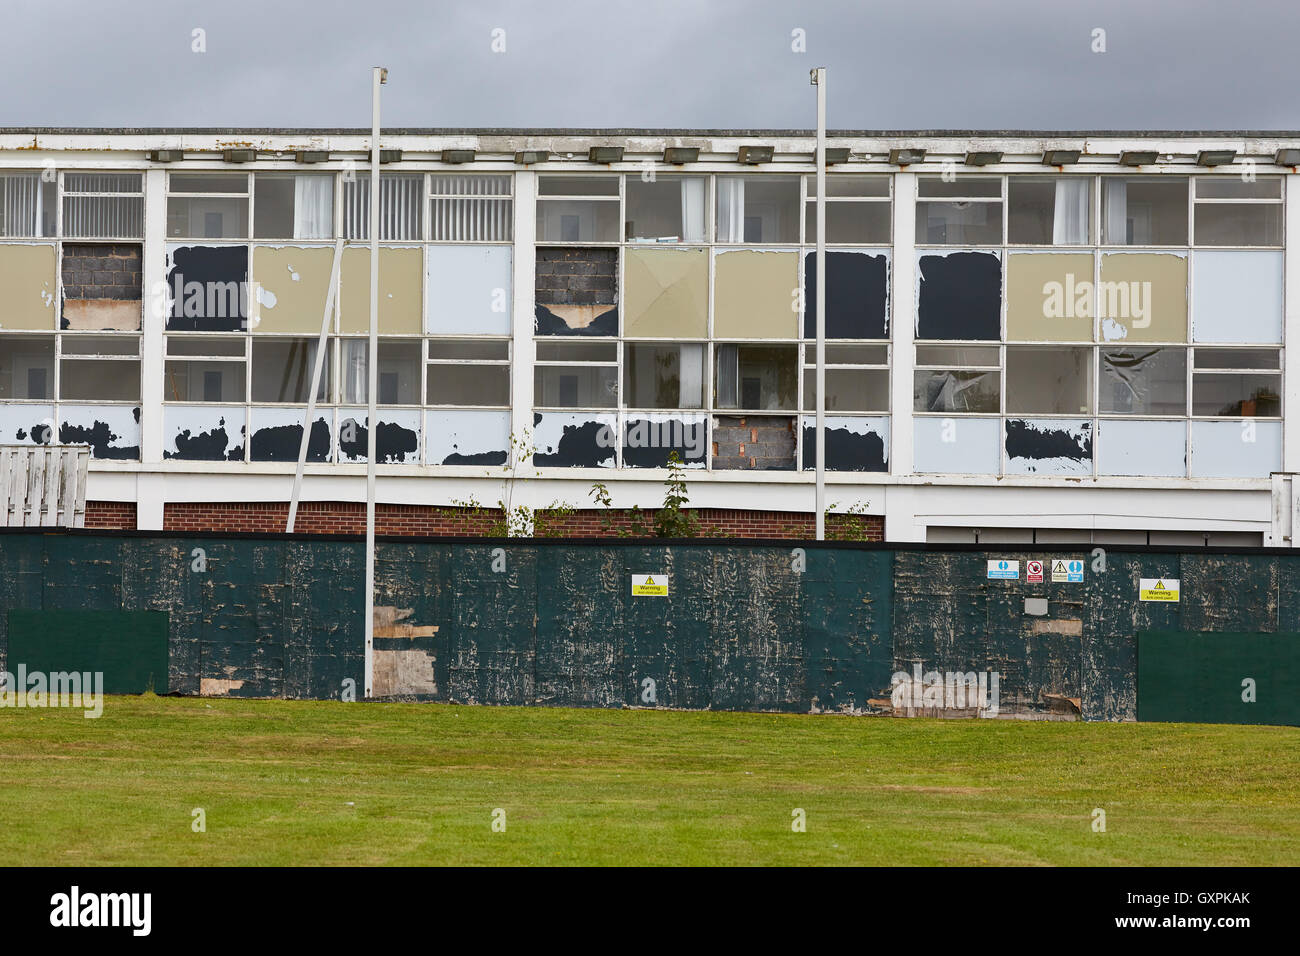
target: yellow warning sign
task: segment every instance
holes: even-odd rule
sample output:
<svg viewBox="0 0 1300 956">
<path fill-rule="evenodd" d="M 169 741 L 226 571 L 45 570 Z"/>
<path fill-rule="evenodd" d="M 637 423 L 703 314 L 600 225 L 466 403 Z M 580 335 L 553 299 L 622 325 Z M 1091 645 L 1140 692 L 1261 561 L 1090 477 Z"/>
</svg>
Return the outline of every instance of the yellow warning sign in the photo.
<svg viewBox="0 0 1300 956">
<path fill-rule="evenodd" d="M 1180 579 L 1159 578 L 1157 579 L 1140 579 L 1140 601 L 1148 601 L 1179 602 L 1180 586 Z"/>
<path fill-rule="evenodd" d="M 631 581 L 631 590 L 632 596 L 668 596 L 668 577 L 662 573 L 632 574 Z"/>
</svg>

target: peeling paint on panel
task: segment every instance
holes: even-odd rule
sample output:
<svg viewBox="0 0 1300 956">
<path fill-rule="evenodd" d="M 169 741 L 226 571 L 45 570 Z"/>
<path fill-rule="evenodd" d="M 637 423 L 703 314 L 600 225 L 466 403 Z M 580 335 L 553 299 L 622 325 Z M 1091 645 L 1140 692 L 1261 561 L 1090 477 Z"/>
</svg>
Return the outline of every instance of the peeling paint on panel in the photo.
<svg viewBox="0 0 1300 956">
<path fill-rule="evenodd" d="M 486 335 L 507 335 L 511 330 L 512 296 L 512 248 L 508 246 L 478 246 L 434 245 L 427 248 L 428 299 L 425 310 L 425 328 L 429 334 Z"/>
<path fill-rule="evenodd" d="M 510 411 L 441 409 L 426 411 L 425 416 L 425 464 L 501 465 L 507 461 L 510 441 Z"/>
<path fill-rule="evenodd" d="M 255 333 L 279 332 L 319 335 L 328 294 L 335 250 L 325 247 L 276 246 L 255 246 L 253 252 L 253 276 L 258 285 L 257 293 L 262 306 Z"/>
<path fill-rule="evenodd" d="M 629 248 L 625 254 L 625 336 L 684 338 L 703 338 L 707 336 L 708 286 L 708 249 Z"/>
<path fill-rule="evenodd" d="M 48 444 L 53 437 L 54 410 L 52 405 L 5 404 L 0 402 L 0 445 L 25 443 L 38 444 Z"/>
<path fill-rule="evenodd" d="M 249 305 L 248 296 L 248 251 L 245 245 L 215 246 L 196 245 L 184 246 L 168 246 L 166 263 L 168 292 L 171 298 L 171 309 L 166 325 L 167 331 L 246 331 Z"/>
<path fill-rule="evenodd" d="M 1186 449 L 1186 427 L 1184 421 L 1130 420 L 1103 419 L 1099 422 L 1097 457 L 1099 474 L 1109 475 L 1161 477 L 1185 477 L 1187 472 Z"/>
<path fill-rule="evenodd" d="M 1093 294 L 1094 256 L 1090 253 L 1033 253 L 1009 254 L 1007 265 L 1007 337 L 1009 341 L 1090 341 L 1093 337 Z"/>
<path fill-rule="evenodd" d="M 604 305 L 539 305 L 535 305 L 535 335 L 568 335 L 613 336 L 618 334 L 618 310 Z"/>
<path fill-rule="evenodd" d="M 667 467 L 670 454 L 676 450 L 685 468 L 703 468 L 706 462 L 707 440 L 707 417 L 702 414 L 697 416 L 645 413 L 630 414 L 624 425 L 623 448 L 623 466 L 628 467 L 645 467 L 658 468 Z"/>
<path fill-rule="evenodd" d="M 825 466 L 828 471 L 847 472 L 888 472 L 889 417 L 828 417 L 825 422 L 826 436 Z M 804 416 L 802 420 L 802 458 L 804 470 L 815 470 L 817 441 L 815 416 Z"/>
<path fill-rule="evenodd" d="M 914 471 L 924 473 L 969 474 L 999 474 L 1001 465 L 1001 423 L 999 419 L 977 418 L 963 416 L 943 417 L 918 416 L 913 419 L 914 453 Z"/>
<path fill-rule="evenodd" d="M 614 467 L 617 430 L 617 416 L 553 413 L 534 413 L 533 443 L 536 450 L 533 460 L 538 467 Z"/>
<path fill-rule="evenodd" d="M 1106 341 L 1187 342 L 1187 293 L 1188 263 L 1186 253 L 1140 253 L 1114 252 L 1101 255 L 1100 283 L 1096 291 L 1096 312 L 1102 321 L 1103 337 Z"/>
<path fill-rule="evenodd" d="M 921 339 L 999 341 L 1001 332 L 1002 270 L 999 254 L 992 251 L 946 252 L 918 254 L 916 338 Z"/>
<path fill-rule="evenodd" d="M 244 457 L 244 441 L 246 417 L 245 409 L 238 406 L 165 406 L 164 411 L 164 431 L 166 438 L 164 459 L 215 461 L 242 461 Z"/>
<path fill-rule="evenodd" d="M 1092 471 L 1092 421 L 1007 419 L 1005 446 L 1008 473 L 1027 474 L 1089 475 Z"/>
<path fill-rule="evenodd" d="M 59 441 L 63 444 L 90 444 L 92 457 L 98 459 L 138 460 L 140 456 L 140 408 L 107 405 L 77 406 L 64 404 L 60 408 Z"/>
<path fill-rule="evenodd" d="M 303 412 L 298 410 L 273 408 L 254 408 L 252 412 L 250 447 L 250 460 L 255 461 L 297 461 L 301 442 Z M 307 460 L 314 462 L 328 462 L 331 449 L 331 430 L 329 422 L 323 417 L 318 417 L 312 426 L 308 446 Z"/>
<path fill-rule="evenodd" d="M 378 322 L 380 334 L 420 334 L 423 326 L 422 306 L 423 250 L 417 247 L 382 247 L 379 256 L 379 275 Z M 348 247 L 343 251 L 339 295 L 341 328 L 344 333 L 363 334 L 368 332 L 370 316 L 370 261 L 368 248 Z M 319 312 L 315 328 L 319 329 Z"/>
<path fill-rule="evenodd" d="M 1220 477 L 1244 477 L 1265 478 L 1281 468 L 1282 436 L 1282 423 L 1275 421 L 1192 421 L 1189 475 L 1193 478 Z"/>
<path fill-rule="evenodd" d="M 0 330 L 36 330 L 53 331 L 55 327 L 54 297 L 57 286 L 56 271 L 56 252 L 53 244 L 21 243 L 0 243 L 0 303 L 4 303 L 0 315 Z"/>
<path fill-rule="evenodd" d="M 716 250 L 714 262 L 714 336 L 722 338 L 766 338 L 797 339 L 799 332 L 797 298 L 800 283 L 798 254 L 794 252 L 757 250 Z"/>
<path fill-rule="evenodd" d="M 247 681 L 234 679 L 202 678 L 200 682 L 200 696 L 228 696 L 232 691 L 241 689 Z"/>
<path fill-rule="evenodd" d="M 1193 342 L 1267 344 L 1283 342 L 1283 293 L 1284 255 L 1282 251 L 1230 250 L 1197 250 L 1192 253 L 1192 314 Z"/>
<path fill-rule="evenodd" d="M 382 409 L 376 436 L 376 461 L 381 464 L 414 463 L 419 460 L 419 412 L 415 410 Z M 362 410 L 341 410 L 339 415 L 338 460 L 365 462 L 368 450 L 367 418 Z"/>
<path fill-rule="evenodd" d="M 889 337 L 888 308 L 889 273 L 887 252 L 847 251 L 826 251 L 826 266 L 828 277 L 825 304 L 825 332 L 827 339 L 881 339 Z M 804 255 L 804 338 L 816 338 L 816 253 L 810 252 Z"/>
</svg>

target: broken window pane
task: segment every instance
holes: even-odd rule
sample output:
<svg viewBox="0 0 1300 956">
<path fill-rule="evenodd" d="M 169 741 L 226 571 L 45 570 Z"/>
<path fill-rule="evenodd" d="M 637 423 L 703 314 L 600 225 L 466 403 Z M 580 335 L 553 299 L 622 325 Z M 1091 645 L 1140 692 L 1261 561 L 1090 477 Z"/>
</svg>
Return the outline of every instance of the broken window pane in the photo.
<svg viewBox="0 0 1300 956">
<path fill-rule="evenodd" d="M 575 407 L 610 408 L 617 406 L 617 368 L 606 366 L 537 366 L 535 370 L 534 406 L 548 408 L 571 408 Z"/>
<path fill-rule="evenodd" d="M 717 177 L 716 218 L 717 241 L 721 243 L 798 243 L 800 226 L 799 215 L 799 178 L 795 176 L 721 176 Z"/>
<path fill-rule="evenodd" d="M 67 172 L 64 178 L 63 236 L 68 237 L 109 238 L 143 238 L 143 210 L 142 177 L 139 173 L 75 173 Z"/>
<path fill-rule="evenodd" d="M 1137 178 L 1105 176 L 1103 180 L 1102 205 L 1103 242 L 1112 245 L 1187 245 L 1188 180 L 1184 177 L 1152 176 Z"/>
<path fill-rule="evenodd" d="M 1104 414 L 1130 414 L 1172 416 L 1186 415 L 1186 350 L 1181 348 L 1133 348 L 1129 349 L 1105 349 L 1101 350 L 1100 411 Z"/>
<path fill-rule="evenodd" d="M 707 178 L 699 176 L 681 177 L 661 176 L 647 183 L 639 177 L 627 177 L 624 239 L 673 242 L 701 242 L 705 240 L 707 209 Z"/>
<path fill-rule="evenodd" d="M 114 330 L 131 331 L 140 329 L 142 320 L 143 254 L 139 244 L 85 244 L 65 242 L 62 247 L 62 295 L 61 309 L 62 327 L 71 330 L 100 331 Z"/>
<path fill-rule="evenodd" d="M 468 175 L 434 175 L 431 179 L 432 205 L 430 238 L 435 241 L 487 242 L 510 242 L 513 236 L 513 211 L 510 176 L 472 174 Z"/>
<path fill-rule="evenodd" d="M 116 336 L 64 335 L 61 347 L 62 355 L 123 355 L 138 356 L 140 352 L 140 338 L 134 335 Z"/>
<path fill-rule="evenodd" d="M 283 239 L 328 239 L 333 237 L 334 178 L 332 174 L 298 174 L 258 173 L 255 177 L 254 207 L 255 211 L 254 235 L 258 238 Z"/>
<path fill-rule="evenodd" d="M 505 361 L 509 359 L 509 342 L 505 340 L 434 339 L 428 342 L 428 357 L 433 360 L 494 360 Z"/>
<path fill-rule="evenodd" d="M 797 349 L 793 347 L 773 347 L 721 344 L 716 347 L 715 403 L 718 408 L 754 410 L 793 410 L 796 405 L 797 379 Z"/>
<path fill-rule="evenodd" d="M 421 347 L 419 341 L 387 340 L 382 338 L 379 343 L 379 367 L 377 371 L 378 392 L 377 403 L 381 405 L 420 404 L 420 390 Z M 339 339 L 343 403 L 360 404 L 368 401 L 368 371 L 366 357 L 368 353 L 368 340 L 359 338 Z"/>
<path fill-rule="evenodd" d="M 60 399 L 79 401 L 140 401 L 140 363 L 136 361 L 106 360 L 78 360 L 60 361 Z"/>
<path fill-rule="evenodd" d="M 887 245 L 891 243 L 891 205 L 886 202 L 835 202 L 828 199 L 826 206 L 826 242 Z M 804 239 L 805 244 L 816 244 L 816 203 L 811 201 L 806 204 L 805 230 Z"/>
<path fill-rule="evenodd" d="M 171 356 L 236 356 L 243 357 L 246 353 L 246 339 L 208 336 L 168 336 L 166 340 L 167 354 Z"/>
<path fill-rule="evenodd" d="M 7 172 L 0 172 L 0 237 L 13 238 L 50 236 L 55 235 L 57 215 L 56 197 L 57 185 L 54 179 L 46 179 L 38 172 Z"/>
<path fill-rule="evenodd" d="M 388 174 L 380 173 L 380 239 L 384 241 L 420 239 L 422 235 L 421 218 L 423 177 L 417 174 Z M 343 183 L 343 234 L 346 239 L 369 239 L 370 181 L 369 174 L 362 174 Z"/>
<path fill-rule="evenodd" d="M 1225 369 L 1276 370 L 1280 368 L 1280 352 L 1275 349 L 1235 349 L 1198 347 L 1195 351 L 1195 366 L 1197 370 L 1212 369 Z"/>
<path fill-rule="evenodd" d="M 1092 348 L 1048 348 L 1009 346 L 1006 350 L 1006 411 L 1011 414 L 1068 414 L 1091 413 L 1091 366 Z"/>
<path fill-rule="evenodd" d="M 889 412 L 889 371 L 884 369 L 827 369 L 825 373 L 826 391 L 825 409 L 829 412 Z M 804 386 L 804 411 L 816 411 L 816 369 L 805 369 Z"/>
<path fill-rule="evenodd" d="M 252 402 L 263 402 L 303 404 L 308 402 L 318 343 L 316 338 L 277 338 L 255 338 L 252 350 Z M 316 398 L 318 402 L 326 401 L 329 394 L 331 364 L 328 353 L 324 358 L 319 389 Z"/>
<path fill-rule="evenodd" d="M 164 388 L 164 401 L 176 402 L 243 403 L 246 399 L 246 365 L 242 362 L 173 361 L 166 361 Z"/>
<path fill-rule="evenodd" d="M 0 399 L 48 401 L 54 398 L 54 336 L 18 336 L 5 334 L 0 336 Z"/>
<path fill-rule="evenodd" d="M 1193 403 L 1192 414 L 1196 416 L 1265 417 L 1281 416 L 1280 374 L 1207 373 L 1197 372 L 1193 376 Z"/>
<path fill-rule="evenodd" d="M 1008 179 L 1008 224 L 1009 242 L 1019 244 L 1050 245 L 1082 245 L 1091 242 L 1090 224 L 1092 208 L 1092 177 L 1056 177 L 1048 178 L 1013 176 Z"/>
<path fill-rule="evenodd" d="M 662 345 L 638 344 L 630 343 L 625 346 L 624 373 L 626 394 L 625 405 L 635 408 L 701 408 L 703 399 L 704 344 Z"/>
<path fill-rule="evenodd" d="M 1000 411 L 1000 371 L 973 371 L 952 369 L 954 370 L 917 370 L 914 374 L 914 410 L 922 412 L 959 413 L 967 412 L 996 413 Z"/>
<path fill-rule="evenodd" d="M 1283 205 L 1279 203 L 1227 203 L 1223 202 L 1203 203 L 1198 202 L 1195 207 L 1195 243 L 1204 246 L 1280 246 L 1282 242 Z"/>
<path fill-rule="evenodd" d="M 487 406 L 508 406 L 510 402 L 510 371 L 509 366 L 440 364 L 431 364 L 426 367 L 427 385 L 426 403 L 430 405 Z"/>
</svg>

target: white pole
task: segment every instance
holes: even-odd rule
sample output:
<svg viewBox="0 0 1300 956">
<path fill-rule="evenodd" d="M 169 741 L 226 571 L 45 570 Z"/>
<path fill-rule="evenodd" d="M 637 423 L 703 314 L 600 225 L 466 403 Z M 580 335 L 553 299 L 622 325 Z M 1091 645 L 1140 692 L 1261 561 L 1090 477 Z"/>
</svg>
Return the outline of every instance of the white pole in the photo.
<svg viewBox="0 0 1300 956">
<path fill-rule="evenodd" d="M 816 332 L 816 489 L 815 497 L 816 517 L 816 540 L 825 540 L 825 303 L 827 280 L 825 265 L 826 135 L 826 68 L 820 67 L 813 70 L 812 81 L 817 87 L 816 180 L 816 273 L 817 280 L 815 310 Z"/>
<path fill-rule="evenodd" d="M 366 698 L 372 697 L 373 683 L 376 465 L 378 332 L 379 231 L 380 215 L 380 88 L 387 80 L 387 70 L 376 66 L 372 71 L 372 109 L 371 180 L 369 214 L 370 264 L 370 312 L 367 357 L 367 504 L 366 533 L 364 694 Z"/>
</svg>

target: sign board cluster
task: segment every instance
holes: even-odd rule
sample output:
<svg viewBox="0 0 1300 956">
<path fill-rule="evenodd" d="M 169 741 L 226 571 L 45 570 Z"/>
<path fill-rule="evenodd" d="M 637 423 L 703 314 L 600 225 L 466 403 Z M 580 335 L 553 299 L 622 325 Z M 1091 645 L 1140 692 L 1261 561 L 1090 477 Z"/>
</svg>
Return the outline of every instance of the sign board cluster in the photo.
<svg viewBox="0 0 1300 956">
<path fill-rule="evenodd" d="M 1031 584 L 1040 584 L 1045 582 L 1048 572 L 1053 583 L 1082 583 L 1084 579 L 1084 561 L 1079 559 L 1031 559 L 1026 562 L 1026 571 L 1025 582 Z M 993 559 L 987 561 L 987 578 L 995 580 L 1019 580 L 1019 560 Z"/>
</svg>

